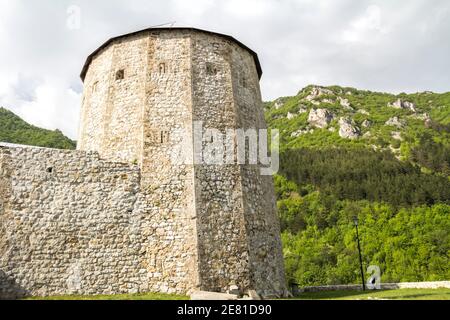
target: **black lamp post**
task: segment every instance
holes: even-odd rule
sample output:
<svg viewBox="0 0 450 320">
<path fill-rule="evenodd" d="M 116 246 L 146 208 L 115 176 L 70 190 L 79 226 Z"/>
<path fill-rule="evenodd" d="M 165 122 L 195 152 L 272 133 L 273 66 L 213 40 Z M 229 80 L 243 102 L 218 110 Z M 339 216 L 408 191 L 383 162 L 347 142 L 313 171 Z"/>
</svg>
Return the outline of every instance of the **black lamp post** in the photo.
<svg viewBox="0 0 450 320">
<path fill-rule="evenodd" d="M 358 229 L 358 217 L 356 216 L 355 215 L 353 219 L 356 229 L 356 233 L 358 248 L 359 256 L 360 268 L 361 276 L 363 291 L 365 291 L 366 287 L 365 289 L 364 273 L 363 269 L 362 256 L 361 252 L 359 236 Z"/>
</svg>

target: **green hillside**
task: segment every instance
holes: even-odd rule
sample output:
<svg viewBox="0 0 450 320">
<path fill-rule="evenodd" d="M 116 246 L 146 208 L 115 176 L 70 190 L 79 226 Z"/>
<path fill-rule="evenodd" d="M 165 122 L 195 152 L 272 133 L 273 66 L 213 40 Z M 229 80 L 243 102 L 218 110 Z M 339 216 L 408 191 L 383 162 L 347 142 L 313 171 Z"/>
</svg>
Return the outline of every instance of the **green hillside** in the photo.
<svg viewBox="0 0 450 320">
<path fill-rule="evenodd" d="M 357 90 L 353 88 L 308 86 L 292 97 L 284 97 L 265 104 L 266 119 L 270 127 L 279 129 L 281 134 L 281 169 L 275 180 L 288 281 L 302 285 L 346 284 L 359 282 L 359 269 L 353 216 L 359 216 L 364 265 L 378 265 L 381 269 L 383 282 L 402 281 L 450 280 L 450 236 L 450 93 L 438 94 L 429 92 L 397 95 Z"/>
<path fill-rule="evenodd" d="M 76 143 L 65 136 L 64 136 L 62 132 L 58 130 L 53 131 L 40 128 L 29 124 L 7 109 L 0 107 L 0 142 L 29 145 L 61 149 L 75 149 Z"/>
<path fill-rule="evenodd" d="M 353 217 L 358 215 L 364 266 L 377 265 L 381 268 L 381 282 L 450 280 L 450 274 L 450 140 L 450 94 L 421 93 L 393 95 L 333 86 L 329 87 L 308 86 L 292 97 L 284 97 L 265 104 L 266 119 L 270 127 L 279 129 L 281 134 L 281 166 L 275 182 L 282 233 L 283 247 L 288 281 L 302 285 L 318 285 L 358 283 L 360 278 Z M 73 149 L 76 143 L 67 138 L 59 131 L 50 131 L 31 126 L 6 109 L 0 108 L 0 141 L 65 149 Z"/>
</svg>

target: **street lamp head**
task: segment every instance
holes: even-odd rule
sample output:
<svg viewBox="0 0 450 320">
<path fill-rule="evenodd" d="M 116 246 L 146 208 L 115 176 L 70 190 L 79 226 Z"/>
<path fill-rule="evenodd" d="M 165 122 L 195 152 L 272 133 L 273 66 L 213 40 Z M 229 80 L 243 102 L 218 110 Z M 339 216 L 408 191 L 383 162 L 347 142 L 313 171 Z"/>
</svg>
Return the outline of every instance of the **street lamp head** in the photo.
<svg viewBox="0 0 450 320">
<path fill-rule="evenodd" d="M 358 217 L 356 216 L 354 216 L 353 219 L 355 226 L 358 226 Z"/>
</svg>

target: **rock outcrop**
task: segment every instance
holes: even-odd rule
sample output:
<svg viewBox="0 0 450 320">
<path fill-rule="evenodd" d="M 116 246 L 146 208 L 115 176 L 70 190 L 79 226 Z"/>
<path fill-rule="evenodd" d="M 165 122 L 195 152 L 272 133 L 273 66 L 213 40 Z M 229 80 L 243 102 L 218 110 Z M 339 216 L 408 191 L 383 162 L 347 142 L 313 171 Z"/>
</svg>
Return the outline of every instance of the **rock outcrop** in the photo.
<svg viewBox="0 0 450 320">
<path fill-rule="evenodd" d="M 314 133 L 314 129 L 311 129 L 308 128 L 304 129 L 298 130 L 292 133 L 291 136 L 292 137 L 298 137 L 302 135 L 310 133 Z"/>
<path fill-rule="evenodd" d="M 347 118 L 340 118 L 339 123 L 340 127 L 339 132 L 339 136 L 346 139 L 356 139 L 360 137 L 360 130 L 351 119 Z"/>
<path fill-rule="evenodd" d="M 302 114 L 307 112 L 308 110 L 307 106 L 303 105 L 299 105 L 299 107 L 298 114 Z"/>
<path fill-rule="evenodd" d="M 330 90 L 325 88 L 319 87 L 313 87 L 311 90 L 310 94 L 306 97 L 305 96 L 305 100 L 310 101 L 311 101 L 323 95 L 331 95 L 334 93 Z"/>
<path fill-rule="evenodd" d="M 396 140 L 402 141 L 403 140 L 401 136 L 401 132 L 395 131 L 396 132 L 391 132 L 391 137 Z"/>
<path fill-rule="evenodd" d="M 353 108 L 352 108 L 350 103 L 348 99 L 346 99 L 339 97 L 339 102 L 342 107 L 347 110 L 352 111 L 353 111 Z"/>
<path fill-rule="evenodd" d="M 387 121 L 386 121 L 385 125 L 390 126 L 394 126 L 400 128 L 404 126 L 405 125 L 405 121 L 404 120 L 400 120 L 399 117 L 396 116 L 391 118 Z"/>
<path fill-rule="evenodd" d="M 280 98 L 276 100 L 275 99 L 274 107 L 277 111 L 281 106 L 283 106 L 284 103 L 282 99 Z"/>
<path fill-rule="evenodd" d="M 417 110 L 415 104 L 410 102 L 401 100 L 402 99 L 397 99 L 393 104 L 389 103 L 388 106 L 391 107 L 398 109 L 405 109 L 409 110 L 413 112 L 417 112 Z"/>
<path fill-rule="evenodd" d="M 411 118 L 418 119 L 418 120 L 422 120 L 426 121 L 431 120 L 431 118 L 429 114 L 428 113 L 425 113 L 421 114 L 417 114 L 411 115 Z"/>
<path fill-rule="evenodd" d="M 366 115 L 370 115 L 370 113 L 364 109 L 360 109 L 359 111 L 358 109 L 358 113 L 360 113 Z"/>
<path fill-rule="evenodd" d="M 310 112 L 308 119 L 308 122 L 311 126 L 319 128 L 323 128 L 327 127 L 330 122 L 334 119 L 334 115 L 328 110 L 324 109 L 312 109 Z"/>
<path fill-rule="evenodd" d="M 372 124 L 371 121 L 366 119 L 366 120 L 363 121 L 361 125 L 361 126 L 365 128 L 369 128 L 371 125 Z"/>
</svg>

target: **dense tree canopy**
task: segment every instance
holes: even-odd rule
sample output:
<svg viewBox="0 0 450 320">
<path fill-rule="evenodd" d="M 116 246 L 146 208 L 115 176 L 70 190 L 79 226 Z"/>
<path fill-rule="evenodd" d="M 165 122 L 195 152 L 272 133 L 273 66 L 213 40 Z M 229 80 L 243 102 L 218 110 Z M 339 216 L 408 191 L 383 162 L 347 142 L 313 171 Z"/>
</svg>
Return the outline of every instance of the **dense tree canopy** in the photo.
<svg viewBox="0 0 450 320">
<path fill-rule="evenodd" d="M 360 200 L 366 199 L 372 201 L 387 202 L 394 206 L 405 206 L 426 204 L 430 205 L 440 202 L 450 204 L 450 181 L 445 177 L 430 173 L 422 173 L 420 167 L 396 159 L 392 153 L 375 151 L 364 148 L 356 148 L 350 149 L 340 148 L 314 149 L 305 148 L 288 150 L 281 155 L 281 174 L 300 186 L 307 185 L 314 185 L 324 194 L 334 195 L 337 199 Z M 434 153 L 435 158 L 440 153 Z"/>
<path fill-rule="evenodd" d="M 334 86 L 320 89 L 324 93 L 311 99 L 315 87 L 310 86 L 303 89 L 295 96 L 282 98 L 265 103 L 266 119 L 270 127 L 281 131 L 281 169 L 275 180 L 288 281 L 302 285 L 316 285 L 358 283 L 360 278 L 354 226 L 351 219 L 355 215 L 359 217 L 364 266 L 377 265 L 381 268 L 382 282 L 401 281 L 450 280 L 450 249 L 450 93 L 438 94 L 429 92 L 395 95 Z M 308 122 L 308 112 L 318 108 L 326 109 L 335 116 L 325 129 L 314 127 Z M 340 137 L 338 120 L 342 117 L 350 118 L 361 131 L 361 137 L 351 140 Z M 399 99 L 415 104 L 413 108 L 394 108 L 391 104 Z M 392 117 L 397 117 L 401 123 L 398 127 L 386 124 Z"/>
</svg>

